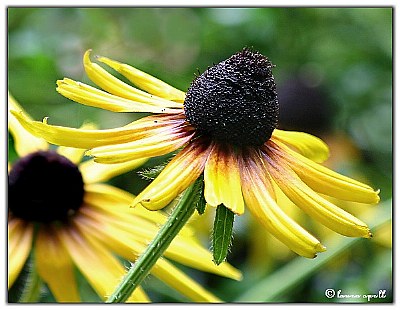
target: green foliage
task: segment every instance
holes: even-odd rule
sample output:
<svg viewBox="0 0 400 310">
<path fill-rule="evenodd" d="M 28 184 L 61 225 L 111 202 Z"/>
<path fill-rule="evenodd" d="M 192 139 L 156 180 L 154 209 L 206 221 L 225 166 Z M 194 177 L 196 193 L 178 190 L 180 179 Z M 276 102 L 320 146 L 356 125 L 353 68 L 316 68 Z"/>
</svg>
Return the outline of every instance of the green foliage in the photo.
<svg viewBox="0 0 400 310">
<path fill-rule="evenodd" d="M 156 166 L 143 169 L 137 173 L 144 179 L 147 180 L 154 180 L 162 171 L 165 168 L 166 164 L 162 164 L 160 165 L 156 165 Z"/>
<path fill-rule="evenodd" d="M 204 180 L 203 175 L 201 175 L 196 182 L 197 185 L 195 189 L 194 188 L 196 195 L 198 198 L 196 202 L 196 209 L 199 215 L 200 215 L 204 214 L 206 207 L 206 202 L 204 194 Z"/>
<path fill-rule="evenodd" d="M 218 265 L 224 261 L 225 261 L 232 243 L 232 238 L 234 218 L 234 213 L 221 204 L 217 207 L 214 221 L 214 225 L 212 237 L 213 243 L 213 248 L 212 246 L 214 262 Z"/>
<path fill-rule="evenodd" d="M 38 300 L 40 296 L 40 289 L 42 282 L 39 277 L 35 269 L 33 255 L 30 255 L 19 275 L 13 285 L 8 292 L 8 302 L 13 303 L 26 303 L 33 302 Z"/>
</svg>

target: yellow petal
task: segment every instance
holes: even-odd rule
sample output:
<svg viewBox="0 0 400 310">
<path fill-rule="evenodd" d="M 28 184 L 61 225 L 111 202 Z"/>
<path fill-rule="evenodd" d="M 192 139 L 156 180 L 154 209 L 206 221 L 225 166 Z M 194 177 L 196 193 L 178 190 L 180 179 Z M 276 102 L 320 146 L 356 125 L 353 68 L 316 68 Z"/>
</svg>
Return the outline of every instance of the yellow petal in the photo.
<svg viewBox="0 0 400 310">
<path fill-rule="evenodd" d="M 189 239 L 180 235 L 175 238 L 163 256 L 185 265 L 199 270 L 211 273 L 237 280 L 241 280 L 242 276 L 241 272 L 228 263 L 224 262 L 217 266 L 213 262 L 212 254 L 193 239 Z"/>
<path fill-rule="evenodd" d="M 84 149 L 67 147 L 63 146 L 59 146 L 57 149 L 57 153 L 69 159 L 69 160 L 77 165 L 80 163 L 83 157 L 86 150 Z M 80 127 L 82 129 L 96 129 L 96 126 L 92 123 L 87 123 Z"/>
<path fill-rule="evenodd" d="M 305 212 L 331 229 L 343 235 L 353 237 L 363 237 L 368 238 L 372 236 L 366 224 L 350 214 L 326 200 L 317 194 L 305 184 L 301 181 L 293 171 L 281 161 L 280 157 L 276 156 L 273 152 L 269 153 L 270 158 L 266 160 L 269 162 L 269 171 L 280 188 L 290 200 Z"/>
<path fill-rule="evenodd" d="M 320 139 L 312 135 L 303 132 L 287 131 L 275 129 L 272 135 L 272 139 L 275 140 L 281 141 L 287 145 L 295 148 L 304 156 L 316 162 L 324 162 L 329 156 L 329 149 L 327 145 Z"/>
<path fill-rule="evenodd" d="M 134 206 L 139 203 L 148 209 L 153 210 L 157 210 L 166 206 L 197 179 L 203 171 L 206 160 L 210 152 L 210 146 L 203 144 L 199 139 L 192 142 L 183 149 L 163 170 L 157 178 L 136 197 L 132 204 Z"/>
<path fill-rule="evenodd" d="M 72 162 L 75 164 L 79 164 L 81 161 L 86 150 L 85 149 L 73 148 L 61 146 L 57 148 L 57 153 L 67 158 Z"/>
<path fill-rule="evenodd" d="M 94 160 L 90 160 L 86 161 L 79 165 L 79 169 L 82 174 L 83 179 L 86 184 L 90 183 L 103 182 L 107 181 L 113 177 L 117 176 L 141 166 L 149 159 L 147 158 L 140 158 L 142 159 L 128 161 L 120 164 L 102 164 L 94 162 Z"/>
<path fill-rule="evenodd" d="M 270 233 L 296 253 L 305 257 L 314 258 L 318 252 L 325 251 L 325 247 L 319 241 L 300 226 L 292 219 L 286 215 L 272 198 L 269 193 L 269 189 L 272 185 L 266 171 L 261 171 L 253 168 L 261 166 L 253 162 L 260 160 L 254 156 L 253 160 L 248 159 L 241 164 L 242 182 L 242 188 L 247 207 L 250 211 L 257 219 Z"/>
<path fill-rule="evenodd" d="M 125 258 L 135 260 L 144 248 L 142 245 L 137 246 L 137 243 L 131 239 L 125 238 L 126 232 L 117 229 L 112 222 L 113 216 L 106 215 L 100 211 L 86 205 L 79 210 L 80 214 L 74 218 L 74 223 L 76 227 L 89 241 L 91 243 L 97 244 L 97 247 L 105 245 L 108 251 L 110 251 Z M 135 290 L 127 300 L 127 302 L 149 302 L 150 300 L 141 287 L 137 287 Z M 106 253 L 108 263 L 112 263 L 113 257 L 110 261 L 110 256 Z M 135 221 L 133 220 L 128 224 L 132 225 Z M 107 205 L 108 209 L 113 206 Z M 131 219 L 125 219 L 125 221 L 129 221 Z M 129 256 L 125 254 L 129 252 Z"/>
<path fill-rule="evenodd" d="M 33 230 L 33 225 L 24 221 L 17 219 L 10 219 L 8 225 L 8 289 L 12 286 L 22 269 L 29 255 L 32 246 Z"/>
<path fill-rule="evenodd" d="M 105 57 L 97 57 L 97 60 L 101 62 L 106 64 L 123 75 L 129 80 L 136 85 L 142 89 L 152 94 L 160 97 L 165 99 L 179 102 L 183 102 L 185 99 L 185 93 L 152 76 L 133 67 L 110 59 Z M 177 105 L 177 107 L 184 107 L 181 105 Z"/>
<path fill-rule="evenodd" d="M 142 287 L 138 286 L 131 295 L 126 301 L 126 303 L 132 303 L 130 302 L 139 303 L 150 303 L 151 301 L 147 295 L 142 288 Z"/>
<path fill-rule="evenodd" d="M 78 289 L 74 274 L 73 264 L 69 255 L 58 238 L 56 229 L 44 228 L 43 226 L 39 231 L 37 237 L 35 251 L 35 255 L 37 270 L 40 276 L 47 284 L 58 302 L 79 302 L 80 300 Z"/>
<path fill-rule="evenodd" d="M 160 227 L 160 224 L 164 224 L 166 220 L 164 215 L 162 221 L 154 220 L 151 216 L 156 218 L 161 212 L 150 211 L 143 208 L 140 205 L 132 209 L 130 213 L 116 211 L 111 213 L 110 211 L 115 208 L 115 204 L 111 201 L 102 199 L 96 199 L 94 193 L 88 197 L 86 194 L 85 200 L 91 205 L 91 208 L 85 208 L 79 211 L 85 215 L 84 219 L 80 219 L 82 229 L 96 230 L 96 236 L 107 243 L 116 245 L 119 241 L 123 244 L 113 249 L 125 257 L 131 252 L 140 253 L 149 240 L 153 240 Z M 239 280 L 241 279 L 241 272 L 225 262 L 217 267 L 212 261 L 212 257 L 211 253 L 201 246 L 195 238 L 193 231 L 189 226 L 185 226 L 179 233 L 165 252 L 165 256 L 187 266 L 200 270 Z M 135 242 L 140 242 L 142 246 L 134 246 Z M 130 246 L 121 251 L 121 247 L 123 249 L 125 244 Z M 140 216 L 144 213 L 148 213 L 146 217 Z M 111 238 L 116 238 L 120 241 L 107 239 Z M 97 228 L 101 225 L 101 232 Z M 136 212 L 141 209 L 140 213 Z"/>
<path fill-rule="evenodd" d="M 176 150 L 188 142 L 193 137 L 194 133 L 189 131 L 183 130 L 180 132 L 173 132 L 174 128 L 170 131 L 166 131 L 157 133 L 153 136 L 126 143 L 116 145 L 106 146 L 94 148 L 86 153 L 88 155 L 94 157 L 95 162 L 106 164 L 116 164 L 137 159 L 159 156 L 167 154 Z"/>
<path fill-rule="evenodd" d="M 227 148 L 224 150 L 222 146 L 215 144 L 209 156 L 205 166 L 204 175 L 205 188 L 204 189 L 204 195 L 206 200 L 209 205 L 216 207 L 221 204 L 223 204 L 233 212 L 239 215 L 244 214 L 244 204 L 241 189 L 239 168 L 236 156 L 232 150 Z"/>
<path fill-rule="evenodd" d="M 112 250 L 119 255 L 131 261 L 136 261 L 137 257 L 144 251 L 147 244 L 147 240 L 151 240 L 159 229 L 155 225 L 152 232 L 147 236 L 142 234 L 142 238 L 136 239 L 138 231 L 134 228 L 142 228 L 140 223 L 136 223 L 130 227 L 117 227 L 114 223 L 110 223 L 107 218 L 103 219 L 98 218 L 98 221 L 102 223 L 101 229 L 92 234 L 94 237 L 109 245 Z M 194 301 L 203 301 L 214 302 L 219 300 L 178 269 L 173 266 L 161 257 L 152 269 L 151 273 L 170 286 L 180 292 Z M 179 234 L 167 249 L 164 255 L 169 256 L 171 252 L 182 251 L 182 256 L 187 255 L 191 256 L 192 264 L 187 265 L 194 268 L 211 272 L 225 276 L 229 276 L 233 273 L 228 267 L 227 263 L 221 264 L 221 268 L 212 262 L 211 255 L 206 258 L 201 250 L 207 251 L 197 244 L 191 239 L 183 238 Z M 78 226 L 87 233 L 94 230 L 96 223 L 95 217 L 99 216 L 99 213 L 90 215 L 93 210 L 85 209 L 86 216 L 79 219 Z M 177 241 L 185 244 L 185 247 L 175 245 Z M 185 264 L 184 260 L 177 259 L 176 261 Z M 201 266 L 204 268 L 197 268 Z"/>
<path fill-rule="evenodd" d="M 14 139 L 14 146 L 17 153 L 20 157 L 22 157 L 34 152 L 41 150 L 48 150 L 48 144 L 45 140 L 36 137 L 29 132 L 22 126 L 11 112 L 12 111 L 19 113 L 22 112 L 25 114 L 27 119 L 31 119 L 22 108 L 10 94 L 8 94 L 8 127 Z"/>
<path fill-rule="evenodd" d="M 122 98 L 105 92 L 83 83 L 77 82 L 67 78 L 57 81 L 58 86 L 56 89 L 61 95 L 74 101 L 84 105 L 100 108 L 110 111 L 117 112 L 138 112 L 161 113 L 177 113 L 181 112 L 181 109 L 173 109 L 163 106 L 155 105 L 150 102 L 141 102 L 129 99 Z"/>
<path fill-rule="evenodd" d="M 175 116 L 171 115 L 161 116 L 161 115 L 142 118 L 123 127 L 105 130 L 80 129 L 49 125 L 48 126 L 46 118 L 44 122 L 33 121 L 28 118 L 24 113 L 10 112 L 16 117 L 23 127 L 34 135 L 42 137 L 52 144 L 61 145 L 78 148 L 89 149 L 100 146 L 114 144 L 123 143 L 149 136 L 160 131 L 160 127 L 177 127 L 176 121 L 183 123 L 182 116 Z"/>
<path fill-rule="evenodd" d="M 195 302 L 205 302 L 212 303 L 223 302 L 210 292 L 205 289 L 200 285 L 196 282 L 191 279 L 184 273 L 162 258 L 160 258 L 157 263 L 152 269 L 152 274 L 167 284 L 183 294 Z"/>
<path fill-rule="evenodd" d="M 375 191 L 369 186 L 350 178 L 335 172 L 304 157 L 285 146 L 282 143 L 276 142 L 276 144 L 270 143 L 269 146 L 273 152 L 279 156 L 280 160 L 287 163 L 308 186 L 317 192 L 340 199 L 357 202 L 372 204 L 378 203 L 380 199 L 378 195 L 379 191 Z"/>
<path fill-rule="evenodd" d="M 118 261 L 105 247 L 95 240 L 93 240 L 83 236 L 75 227 L 71 226 L 72 227 L 66 227 L 61 231 L 59 236 L 75 264 L 102 299 L 106 299 L 115 289 L 125 272 L 123 267 Z"/>
<path fill-rule="evenodd" d="M 135 198 L 135 196 L 125 191 L 106 184 L 85 184 L 85 200 L 91 205 L 97 208 L 100 208 L 105 211 L 112 214 L 112 216 L 124 217 L 131 216 L 140 217 L 158 225 L 166 222 L 166 216 L 160 212 L 153 212 L 139 206 L 136 208 L 129 208 L 129 206 Z M 180 232 L 189 235 L 193 235 L 193 231 L 185 226 Z M 111 218 L 111 215 L 107 216 Z"/>
<path fill-rule="evenodd" d="M 182 104 L 178 104 L 178 103 L 155 96 L 142 91 L 123 82 L 109 73 L 97 64 L 91 62 L 90 58 L 90 54 L 91 50 L 88 50 L 85 54 L 83 59 L 84 63 L 84 67 L 87 74 L 90 79 L 97 85 L 108 92 L 114 95 L 124 98 L 139 102 L 148 103 L 152 104 L 156 106 L 167 108 L 168 107 L 176 107 L 182 110 Z"/>
</svg>

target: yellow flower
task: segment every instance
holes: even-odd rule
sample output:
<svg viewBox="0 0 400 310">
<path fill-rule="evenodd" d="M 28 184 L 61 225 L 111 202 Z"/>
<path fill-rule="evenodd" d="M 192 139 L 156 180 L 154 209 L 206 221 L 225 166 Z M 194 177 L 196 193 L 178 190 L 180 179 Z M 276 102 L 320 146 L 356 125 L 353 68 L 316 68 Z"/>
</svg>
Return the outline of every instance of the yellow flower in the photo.
<svg viewBox="0 0 400 310">
<path fill-rule="evenodd" d="M 106 299 L 113 291 L 126 272 L 125 266 L 118 260 L 118 256 L 134 262 L 144 250 L 148 241 L 153 239 L 167 217 L 161 212 L 151 212 L 141 207 L 130 209 L 129 205 L 135 197 L 121 189 L 102 183 L 112 177 L 132 169 L 142 164 L 147 158 L 129 161 L 119 164 L 106 165 L 96 163 L 92 160 L 81 162 L 84 150 L 65 147 L 59 147 L 56 151 L 50 150 L 47 142 L 28 133 L 17 121 L 10 110 L 24 113 L 25 120 L 31 122 L 30 118 L 9 94 L 9 128 L 14 138 L 16 151 L 20 158 L 9 169 L 8 217 L 8 288 L 13 285 L 29 255 L 32 253 L 38 274 L 49 287 L 58 302 L 79 302 L 80 298 L 74 272 L 76 266 L 101 298 Z M 241 279 L 240 272 L 227 263 L 218 267 L 211 262 L 211 253 L 202 247 L 194 237 L 191 228 L 185 227 L 165 252 L 165 257 L 158 260 L 151 273 L 156 277 L 192 300 L 198 302 L 218 302 L 219 299 L 170 263 L 169 259 L 200 270 L 235 279 Z M 145 302 L 150 301 L 140 286 L 132 295 L 128 301 Z M 81 130 L 92 130 L 90 124 Z"/>
<path fill-rule="evenodd" d="M 89 78 L 103 90 L 69 79 L 58 81 L 57 91 L 66 97 L 85 105 L 97 107 L 116 112 L 147 112 L 155 114 L 140 119 L 120 128 L 104 130 L 76 129 L 50 125 L 45 122 L 31 122 L 22 114 L 15 115 L 27 130 L 55 144 L 90 149 L 89 153 L 96 162 L 112 164 L 149 157 L 164 155 L 182 148 L 163 170 L 158 177 L 133 200 L 132 206 L 143 206 L 151 210 L 158 210 L 164 207 L 204 173 L 205 188 L 204 193 L 207 204 L 215 207 L 222 204 L 237 215 L 243 214 L 246 207 L 265 229 L 298 254 L 311 258 L 326 249 L 320 242 L 282 211 L 277 201 L 277 190 L 281 192 L 306 213 L 334 231 L 347 236 L 369 238 L 371 234 L 366 224 L 325 199 L 322 194 L 346 200 L 370 204 L 379 202 L 378 192 L 369 186 L 339 174 L 319 164 L 329 157 L 328 147 L 321 139 L 305 133 L 277 130 L 278 102 L 271 62 L 260 53 L 245 49 L 222 62 L 211 67 L 193 81 L 187 94 L 135 68 L 104 57 L 96 57 L 97 61 L 109 66 L 124 76 L 141 90 L 119 80 L 90 59 L 90 50 L 84 54 L 84 67 Z"/>
</svg>

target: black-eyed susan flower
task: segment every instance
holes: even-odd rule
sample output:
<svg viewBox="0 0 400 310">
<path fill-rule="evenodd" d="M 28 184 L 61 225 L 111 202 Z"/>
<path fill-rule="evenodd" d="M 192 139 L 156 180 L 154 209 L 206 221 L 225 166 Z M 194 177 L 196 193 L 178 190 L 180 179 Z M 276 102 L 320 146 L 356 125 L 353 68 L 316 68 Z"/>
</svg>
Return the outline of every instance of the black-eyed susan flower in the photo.
<svg viewBox="0 0 400 310">
<path fill-rule="evenodd" d="M 103 183 L 112 177 L 132 169 L 142 164 L 147 158 L 135 160 L 113 165 L 105 165 L 96 163 L 91 160 L 81 162 L 84 150 L 65 147 L 59 147 L 55 150 L 51 150 L 47 142 L 28 133 L 17 121 L 13 115 L 9 113 L 9 129 L 14 138 L 16 151 L 20 158 L 10 166 L 8 193 L 8 288 L 12 287 L 21 271 L 30 254 L 32 254 L 35 268 L 41 279 L 47 284 L 57 301 L 62 302 L 80 302 L 80 297 L 74 269 L 77 268 L 102 299 L 106 299 L 113 291 L 126 272 L 126 268 L 118 257 L 134 262 L 165 221 L 165 215 L 160 212 L 151 212 L 143 208 L 130 209 L 129 205 L 135 197 L 120 189 Z M 169 259 L 200 270 L 235 279 L 241 278 L 240 272 L 227 263 L 218 267 L 211 262 L 211 254 L 194 238 L 192 229 L 185 227 L 165 252 L 165 258 L 159 259 L 151 272 L 155 276 L 193 301 L 216 302 L 220 300 L 172 264 Z M 149 298 L 140 286 L 132 294 L 128 301 L 147 302 Z M 22 107 L 9 95 L 9 110 L 22 112 Z M 28 115 L 23 111 L 26 120 L 30 121 Z"/>
<path fill-rule="evenodd" d="M 224 206 L 238 216 L 245 212 L 245 206 L 260 223 L 273 235 L 298 254 L 311 258 L 325 249 L 319 241 L 284 213 L 277 202 L 277 192 L 281 192 L 306 213 L 331 229 L 346 236 L 370 238 L 371 234 L 366 224 L 327 200 L 324 195 L 332 196 L 340 199 L 370 204 L 379 202 L 378 192 L 369 186 L 339 174 L 319 164 L 329 156 L 328 146 L 318 138 L 306 133 L 276 130 L 279 105 L 272 71 L 273 65 L 264 55 L 245 48 L 229 58 L 209 68 L 194 80 L 186 93 L 175 88 L 135 68 L 104 57 L 97 57 L 97 61 L 111 67 L 141 89 L 136 88 L 116 78 L 90 59 L 90 50 L 84 54 L 84 67 L 89 78 L 103 90 L 69 79 L 58 81 L 58 92 L 79 103 L 118 112 L 147 112 L 155 114 L 140 119 L 120 128 L 101 130 L 76 129 L 50 125 L 45 122 L 32 122 L 21 114 L 15 116 L 29 131 L 55 144 L 89 149 L 96 162 L 112 164 L 148 157 L 164 155 L 180 149 L 155 180 L 133 200 L 132 205 L 154 210 L 162 209 L 204 173 L 204 197 L 209 206 Z"/>
</svg>

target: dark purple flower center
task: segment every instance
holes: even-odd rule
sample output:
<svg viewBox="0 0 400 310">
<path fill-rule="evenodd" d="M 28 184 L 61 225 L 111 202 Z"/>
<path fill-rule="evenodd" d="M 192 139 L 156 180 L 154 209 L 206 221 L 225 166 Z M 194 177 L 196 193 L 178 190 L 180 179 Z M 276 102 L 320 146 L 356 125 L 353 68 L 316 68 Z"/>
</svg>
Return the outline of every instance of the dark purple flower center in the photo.
<svg viewBox="0 0 400 310">
<path fill-rule="evenodd" d="M 275 83 L 272 73 L 272 64 L 266 57 L 259 53 L 248 49 L 244 49 L 225 60 L 211 67 L 193 81 L 187 93 L 184 105 L 184 109 L 187 120 L 200 132 L 210 136 L 216 140 L 239 146 L 260 146 L 270 138 L 277 125 L 279 108 Z"/>
<path fill-rule="evenodd" d="M 30 221 L 46 223 L 56 221 L 66 221 L 70 215 L 74 213 L 79 209 L 83 202 L 84 190 L 84 185 L 81 173 L 76 165 L 66 158 L 53 151 L 39 151 L 30 154 L 18 160 L 13 166 L 8 177 L 8 207 L 13 216 L 17 217 Z"/>
</svg>

